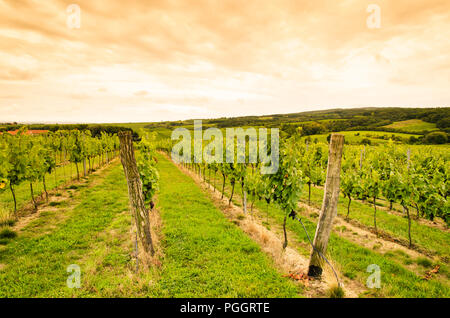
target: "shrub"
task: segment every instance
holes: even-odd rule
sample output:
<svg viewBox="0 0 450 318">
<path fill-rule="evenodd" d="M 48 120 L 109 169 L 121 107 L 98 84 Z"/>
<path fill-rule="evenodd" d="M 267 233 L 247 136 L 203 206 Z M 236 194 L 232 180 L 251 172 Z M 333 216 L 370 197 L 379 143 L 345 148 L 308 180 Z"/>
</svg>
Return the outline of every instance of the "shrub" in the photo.
<svg viewBox="0 0 450 318">
<path fill-rule="evenodd" d="M 427 268 L 432 266 L 432 262 L 428 259 L 423 257 L 421 257 L 416 260 L 416 262 L 417 264 Z"/>
<path fill-rule="evenodd" d="M 12 239 L 10 238 L 15 238 L 17 236 L 16 232 L 15 232 L 9 228 L 4 228 L 4 229 L 0 231 L 0 239 L 7 238 Z"/>
<path fill-rule="evenodd" d="M 425 143 L 434 144 L 444 144 L 448 142 L 448 137 L 446 133 L 444 132 L 433 132 L 428 134 L 424 137 L 424 141 Z"/>
<path fill-rule="evenodd" d="M 0 220 L 0 227 L 5 226 L 12 226 L 17 222 L 13 219 L 3 219 L 5 220 Z"/>
<path fill-rule="evenodd" d="M 330 298 L 342 298 L 345 296 L 345 292 L 344 291 L 341 287 L 337 286 L 332 286 L 327 292 L 327 296 Z"/>
<path fill-rule="evenodd" d="M 346 272 L 345 271 L 344 276 L 349 278 L 351 279 L 355 279 L 356 278 L 356 274 L 352 272 Z"/>
</svg>

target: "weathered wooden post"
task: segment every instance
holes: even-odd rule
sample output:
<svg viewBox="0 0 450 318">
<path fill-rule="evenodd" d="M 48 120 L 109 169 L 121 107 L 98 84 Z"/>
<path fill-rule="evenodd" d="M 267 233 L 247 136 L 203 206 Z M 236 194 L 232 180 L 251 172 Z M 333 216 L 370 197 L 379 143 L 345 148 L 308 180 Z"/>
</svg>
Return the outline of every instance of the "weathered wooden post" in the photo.
<svg viewBox="0 0 450 318">
<path fill-rule="evenodd" d="M 146 253 L 150 252 L 152 256 L 154 253 L 154 249 L 151 236 L 149 216 L 148 211 L 145 206 L 143 195 L 142 184 L 137 167 L 131 133 L 128 131 L 119 131 L 120 149 L 120 156 L 128 186 L 128 192 L 131 211 L 135 219 L 137 230 L 137 234 Z"/>
<path fill-rule="evenodd" d="M 337 206 L 339 197 L 341 161 L 344 141 L 344 136 L 339 134 L 332 134 L 330 142 L 326 182 L 324 192 L 324 196 L 313 244 L 314 248 L 311 254 L 308 272 L 308 275 L 312 277 L 319 277 L 322 275 L 324 260 L 320 254 L 325 255 L 329 238 L 331 233 L 334 218 L 337 214 Z"/>
<path fill-rule="evenodd" d="M 86 159 L 87 158 L 84 158 L 83 161 L 83 176 L 86 177 L 87 175 Z"/>
</svg>

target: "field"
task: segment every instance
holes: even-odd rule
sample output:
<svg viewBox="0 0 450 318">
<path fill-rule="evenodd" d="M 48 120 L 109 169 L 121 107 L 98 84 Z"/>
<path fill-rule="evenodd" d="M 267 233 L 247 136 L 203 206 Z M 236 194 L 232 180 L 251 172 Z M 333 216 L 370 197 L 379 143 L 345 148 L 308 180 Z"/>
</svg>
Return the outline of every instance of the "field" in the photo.
<svg viewBox="0 0 450 318">
<path fill-rule="evenodd" d="M 150 315 L 194 314 L 215 317 L 225 314 L 268 313 L 279 316 L 303 314 L 308 309 L 363 314 L 353 305 L 364 304 L 366 311 L 391 312 L 387 305 L 398 305 L 415 312 L 414 304 L 430 312 L 450 299 L 450 47 L 450 0 L 372 1 L 216 0 L 124 1 L 0 0 L 0 204 L 0 313 L 6 318 L 9 304 L 12 315 L 33 305 L 62 303 L 63 313 L 79 305 L 103 304 L 102 314 L 123 304 L 133 315 L 139 305 Z"/>
<path fill-rule="evenodd" d="M 39 215 L 34 215 L 15 225 L 13 229 L 19 232 L 19 237 L 0 247 L 0 297 L 112 297 L 124 295 L 134 297 L 300 297 L 303 287 L 283 277 L 274 267 L 271 261 L 251 239 L 247 237 L 232 223 L 227 220 L 190 178 L 184 175 L 170 162 L 159 155 L 160 162 L 158 167 L 161 172 L 161 190 L 158 196 L 159 212 L 161 216 L 164 253 L 161 257 L 162 264 L 145 273 L 136 273 L 131 240 L 131 221 L 128 211 L 128 199 L 125 180 L 121 166 L 117 160 L 100 172 L 79 183 L 54 193 L 54 202 L 62 202 L 57 210 L 50 204 L 41 206 Z M 82 268 L 82 288 L 69 290 L 66 285 L 66 267 L 71 264 L 79 264 Z M 67 197 L 56 196 L 64 192 L 70 193 Z"/>
<path fill-rule="evenodd" d="M 146 252 L 129 198 L 130 187 L 119 154 L 125 138 L 105 133 L 99 138 L 91 136 L 89 131 L 59 131 L 38 136 L 0 135 L 0 159 L 7 163 L 0 172 L 0 297 L 167 297 L 302 298 L 345 297 L 450 298 L 450 220 L 447 200 L 449 145 L 407 145 L 411 134 L 359 130 L 338 132 L 345 137 L 336 212 L 324 257 L 323 272 L 319 278 L 309 275 L 308 268 L 324 199 L 330 134 L 282 136 L 279 171 L 272 175 L 258 174 L 259 164 L 176 163 L 169 157 L 173 144 L 170 140 L 173 126 L 138 123 L 125 125 L 139 133 L 141 140 L 134 142 L 136 161 L 143 187 L 141 195 L 149 215 L 149 231 L 155 253 Z M 73 271 L 80 273 L 78 287 L 70 287 Z M 370 285 L 375 267 L 379 273 L 377 286 Z M 193 132 L 193 124 L 185 121 L 182 126 Z M 208 122 L 204 128 L 215 126 Z"/>
<path fill-rule="evenodd" d="M 389 125 L 384 126 L 385 128 L 389 128 L 401 130 L 411 132 L 415 132 L 432 131 L 437 130 L 436 125 L 436 124 L 424 122 L 424 121 L 416 119 L 410 119 L 412 120 L 408 120 L 395 122 Z"/>
<path fill-rule="evenodd" d="M 353 144 L 361 144 L 364 139 L 369 139 L 372 145 L 381 144 L 389 142 L 390 139 L 396 140 L 398 142 L 406 142 L 410 137 L 414 137 L 418 138 L 420 135 L 400 133 L 394 133 L 379 131 L 341 131 L 337 132 L 345 136 L 346 143 Z M 304 138 L 309 138 L 313 140 L 317 140 L 319 142 L 326 142 L 329 134 L 320 134 L 318 135 L 312 135 Z"/>
<path fill-rule="evenodd" d="M 438 229 L 415 223 L 416 233 L 415 240 L 427 247 L 424 249 L 435 255 L 441 255 L 442 259 L 432 257 L 406 249 L 400 244 L 390 244 L 388 240 L 379 239 L 371 233 L 370 228 L 371 207 L 362 203 L 357 203 L 353 209 L 350 221 L 344 219 L 346 212 L 345 205 L 343 201 L 338 212 L 341 218 L 334 228 L 335 233 L 332 237 L 333 247 L 329 253 L 349 285 L 356 285 L 359 296 L 386 297 L 440 297 L 441 292 L 450 297 L 450 272 L 448 266 L 448 249 L 450 237 L 447 229 L 444 233 Z M 261 201 L 257 201 L 254 206 L 259 209 L 253 213 L 265 223 L 268 228 L 280 228 L 283 221 L 283 210 L 278 206 L 273 204 L 269 205 Z M 381 211 L 379 215 L 379 227 L 396 238 L 405 238 L 406 220 L 400 216 L 390 214 L 386 211 Z M 320 206 L 323 190 L 314 187 L 311 207 L 301 203 L 300 211 L 310 236 L 314 232 L 319 212 L 313 208 Z M 365 272 L 366 267 L 371 264 L 383 264 L 385 281 L 383 288 L 374 291 L 364 287 L 368 275 Z M 310 248 L 303 228 L 299 222 L 288 222 L 288 227 L 291 232 L 289 239 L 302 243 L 298 248 L 302 255 L 309 256 Z M 420 277 L 435 264 L 440 264 L 442 273 L 425 283 Z M 233 203 L 242 207 L 242 197 L 236 194 L 241 193 L 241 188 L 236 186 Z M 231 187 L 226 184 L 225 193 L 229 198 L 231 191 Z M 303 189 L 303 195 L 302 202 L 307 201 L 307 189 Z M 216 185 L 219 190 L 222 186 L 221 178 L 217 178 Z M 397 286 L 415 286 L 404 290 Z"/>
</svg>

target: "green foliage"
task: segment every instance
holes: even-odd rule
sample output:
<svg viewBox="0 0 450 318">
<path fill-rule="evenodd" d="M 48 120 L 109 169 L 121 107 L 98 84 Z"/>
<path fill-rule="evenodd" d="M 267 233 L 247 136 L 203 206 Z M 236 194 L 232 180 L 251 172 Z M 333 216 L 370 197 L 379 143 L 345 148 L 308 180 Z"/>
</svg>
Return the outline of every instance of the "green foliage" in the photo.
<svg viewBox="0 0 450 318">
<path fill-rule="evenodd" d="M 276 173 L 267 175 L 272 189 L 272 196 L 275 202 L 279 204 L 285 212 L 289 213 L 296 210 L 297 208 L 300 197 L 302 186 L 302 173 L 300 167 L 299 157 L 297 152 L 290 142 L 294 141 L 287 141 L 280 150 L 279 168 Z"/>
<path fill-rule="evenodd" d="M 34 199 L 35 194 L 32 188 L 38 182 L 42 182 L 46 190 L 45 178 L 46 174 L 52 174 L 58 166 L 66 165 L 68 163 L 63 161 L 62 156 L 67 154 L 72 163 L 79 163 L 86 159 L 90 159 L 105 154 L 109 159 L 113 157 L 113 152 L 118 149 L 118 141 L 117 136 L 112 136 L 104 133 L 101 140 L 92 137 L 90 131 L 68 131 L 58 130 L 56 133 L 48 132 L 37 135 L 28 134 L 25 126 L 18 130 L 14 136 L 8 133 L 0 134 L 0 192 L 2 192 L 9 186 L 14 203 L 14 210 L 16 218 L 17 207 L 16 188 L 26 181 L 29 187 L 35 207 L 38 208 Z M 58 152 L 61 156 L 58 164 L 57 156 Z M 57 181 L 56 173 L 54 173 L 56 187 Z"/>
<path fill-rule="evenodd" d="M 0 192 L 5 190 L 8 182 L 8 172 L 10 168 L 10 164 L 8 158 L 9 147 L 6 139 L 4 138 L 0 138 Z"/>
<path fill-rule="evenodd" d="M 428 258 L 422 257 L 420 257 L 416 259 L 416 262 L 417 264 L 426 268 L 430 268 L 433 264 Z"/>
<path fill-rule="evenodd" d="M 17 237 L 17 233 L 12 230 L 9 228 L 2 228 L 4 229 L 0 230 L 0 239 L 11 239 Z"/>
<path fill-rule="evenodd" d="M 137 160 L 138 169 L 142 183 L 143 188 L 143 192 L 144 198 L 146 202 L 152 202 L 153 197 L 159 188 L 158 182 L 159 180 L 159 174 L 156 165 L 157 161 L 155 157 L 156 153 L 155 144 L 155 135 L 153 134 L 146 133 L 138 144 L 138 148 L 139 152 Z"/>
<path fill-rule="evenodd" d="M 444 144 L 448 142 L 448 137 L 447 133 L 443 132 L 431 132 L 424 137 L 424 142 L 430 144 Z"/>
</svg>

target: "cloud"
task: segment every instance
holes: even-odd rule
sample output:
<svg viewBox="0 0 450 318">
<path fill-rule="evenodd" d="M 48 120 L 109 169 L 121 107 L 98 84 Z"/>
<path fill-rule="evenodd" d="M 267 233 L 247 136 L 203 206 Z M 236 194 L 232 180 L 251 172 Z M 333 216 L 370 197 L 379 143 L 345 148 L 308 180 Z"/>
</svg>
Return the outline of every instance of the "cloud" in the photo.
<svg viewBox="0 0 450 318">
<path fill-rule="evenodd" d="M 81 29 L 69 29 L 66 25 L 68 2 L 60 0 L 34 1 L 0 0 L 0 87 L 28 101 L 23 104 L 24 113 L 17 113 L 15 120 L 47 118 L 48 114 L 31 111 L 36 107 L 57 108 L 62 120 L 99 121 L 102 112 L 114 101 L 133 106 L 139 116 L 129 112 L 109 113 L 109 121 L 129 121 L 135 118 L 153 120 L 165 117 L 164 110 L 149 106 L 162 104 L 204 108 L 206 114 L 238 115 L 277 112 L 295 112 L 325 105 L 393 105 L 397 103 L 421 106 L 424 93 L 435 92 L 425 100 L 428 105 L 450 103 L 447 93 L 442 93 L 449 83 L 450 27 L 450 2 L 446 0 L 377 0 L 381 10 L 381 29 L 368 30 L 366 7 L 374 1 L 349 0 L 343 1 L 270 0 L 226 1 L 198 0 L 158 1 L 78 0 L 81 11 Z M 79 104 L 81 100 L 96 102 L 88 107 Z M 59 105 L 67 105 L 67 111 L 61 113 Z M 76 114 L 70 114 L 70 107 L 77 108 Z M 0 101 L 0 117 L 5 106 Z"/>
<path fill-rule="evenodd" d="M 31 71 L 18 69 L 19 68 L 10 67 L 12 68 L 0 70 L 0 80 L 17 81 L 21 81 L 30 80 L 34 78 L 37 74 Z"/>
<path fill-rule="evenodd" d="M 142 96 L 146 96 L 148 93 L 148 92 L 144 90 L 142 90 L 134 92 L 134 96 L 138 96 L 138 97 Z"/>
</svg>

